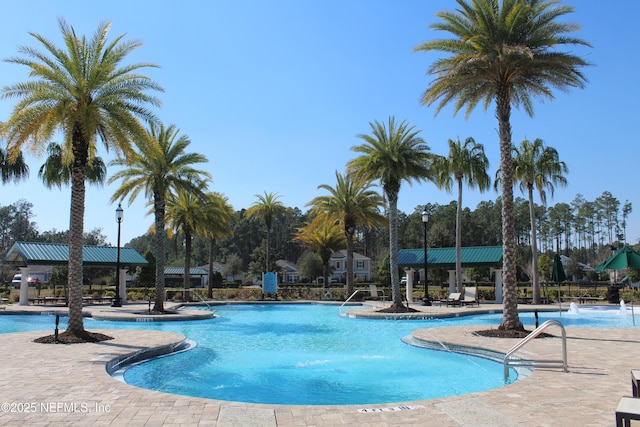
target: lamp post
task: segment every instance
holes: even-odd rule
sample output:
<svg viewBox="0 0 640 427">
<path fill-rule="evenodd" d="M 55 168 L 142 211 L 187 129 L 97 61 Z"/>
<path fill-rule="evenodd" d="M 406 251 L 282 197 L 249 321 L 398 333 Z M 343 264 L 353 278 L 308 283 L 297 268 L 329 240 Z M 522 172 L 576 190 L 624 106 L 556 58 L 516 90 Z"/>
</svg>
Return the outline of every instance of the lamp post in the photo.
<svg viewBox="0 0 640 427">
<path fill-rule="evenodd" d="M 428 287 L 428 273 L 427 250 L 427 227 L 428 219 L 429 215 L 425 207 L 421 215 L 422 220 L 424 228 L 424 269 L 425 291 L 425 295 L 423 299 L 423 305 L 428 306 L 432 306 L 431 301 L 429 296 Z"/>
<path fill-rule="evenodd" d="M 117 247 L 116 272 L 116 277 L 115 284 L 116 282 L 115 297 L 112 303 L 112 307 L 121 307 L 120 284 L 120 247 L 121 243 L 120 239 L 121 235 L 121 225 L 123 218 L 123 210 L 120 203 L 116 209 L 116 220 L 118 224 Z"/>
</svg>

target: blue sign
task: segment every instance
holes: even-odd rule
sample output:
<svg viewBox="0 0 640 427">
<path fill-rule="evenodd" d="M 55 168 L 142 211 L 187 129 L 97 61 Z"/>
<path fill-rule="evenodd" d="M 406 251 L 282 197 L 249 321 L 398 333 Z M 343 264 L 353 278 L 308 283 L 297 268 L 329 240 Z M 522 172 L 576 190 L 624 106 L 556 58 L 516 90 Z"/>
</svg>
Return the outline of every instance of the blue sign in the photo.
<svg viewBox="0 0 640 427">
<path fill-rule="evenodd" d="M 277 274 L 273 272 L 268 272 L 263 274 L 263 293 L 268 294 L 275 294 L 277 291 Z"/>
</svg>

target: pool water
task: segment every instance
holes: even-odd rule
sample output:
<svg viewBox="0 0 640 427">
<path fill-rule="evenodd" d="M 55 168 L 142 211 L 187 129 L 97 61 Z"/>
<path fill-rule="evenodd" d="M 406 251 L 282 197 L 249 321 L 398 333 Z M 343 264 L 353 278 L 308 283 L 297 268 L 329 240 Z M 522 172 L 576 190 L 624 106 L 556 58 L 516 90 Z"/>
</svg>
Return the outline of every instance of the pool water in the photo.
<svg viewBox="0 0 640 427">
<path fill-rule="evenodd" d="M 416 329 L 442 326 L 477 325 L 498 326 L 502 319 L 502 314 L 463 316 L 455 319 L 405 320 L 382 320 L 350 319 L 338 316 L 338 307 L 321 305 L 284 305 L 228 305 L 215 307 L 217 318 L 199 321 L 138 323 L 101 321 L 85 318 L 86 329 L 151 329 L 181 333 L 199 344 L 194 350 L 153 360 L 130 368 L 124 374 L 125 381 L 136 386 L 171 393 L 224 400 L 259 403 L 308 405 L 394 403 L 464 394 L 504 386 L 502 364 L 475 356 L 418 348 L 406 344 L 401 340 Z M 629 310 L 622 311 L 612 305 L 588 309 L 580 308 L 579 313 L 556 312 L 539 314 L 539 323 L 555 318 L 570 327 L 601 327 L 614 328 L 635 327 Z M 2 315 L 0 319 L 0 333 L 46 330 L 53 332 L 56 317 L 44 315 Z M 529 328 L 535 325 L 534 313 L 520 313 L 520 320 Z M 60 330 L 66 329 L 66 317 L 60 317 Z M 513 371 L 509 378 L 517 378 Z"/>
<path fill-rule="evenodd" d="M 502 364 L 479 357 L 420 348 L 404 344 L 401 339 L 416 329 L 428 325 L 429 321 L 367 320 L 340 317 L 336 306 L 310 305 L 231 305 L 215 308 L 220 317 L 212 321 L 194 323 L 187 336 L 198 343 L 198 347 L 191 351 L 132 367 L 125 372 L 124 379 L 127 383 L 150 389 L 191 396 L 255 403 L 306 405 L 328 405 L 386 403 L 420 400 L 485 390 L 504 385 Z"/>
</svg>

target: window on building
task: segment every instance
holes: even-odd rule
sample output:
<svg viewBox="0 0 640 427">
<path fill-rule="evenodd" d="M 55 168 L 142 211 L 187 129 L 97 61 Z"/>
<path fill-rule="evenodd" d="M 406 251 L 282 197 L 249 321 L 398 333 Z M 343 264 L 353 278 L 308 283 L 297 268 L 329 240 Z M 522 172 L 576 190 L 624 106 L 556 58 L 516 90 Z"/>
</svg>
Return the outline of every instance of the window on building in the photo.
<svg viewBox="0 0 640 427">
<path fill-rule="evenodd" d="M 365 265 L 364 261 L 360 260 L 358 261 L 356 261 L 356 268 L 359 269 L 364 269 Z"/>
</svg>

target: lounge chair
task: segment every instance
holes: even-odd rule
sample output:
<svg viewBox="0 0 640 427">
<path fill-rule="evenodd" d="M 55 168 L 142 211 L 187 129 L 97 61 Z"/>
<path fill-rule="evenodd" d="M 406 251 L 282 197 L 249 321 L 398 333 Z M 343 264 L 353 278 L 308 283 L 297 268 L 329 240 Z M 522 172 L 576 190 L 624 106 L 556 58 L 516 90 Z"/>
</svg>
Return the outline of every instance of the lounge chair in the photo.
<svg viewBox="0 0 640 427">
<path fill-rule="evenodd" d="M 386 296 L 383 290 L 378 290 L 377 286 L 375 285 L 369 285 L 369 288 L 370 296 L 365 298 L 365 299 L 386 301 Z"/>
<path fill-rule="evenodd" d="M 461 305 L 461 298 L 462 294 L 460 293 L 450 293 L 448 297 L 445 301 L 448 307 L 449 306 L 453 305 L 454 306 Z"/>
<path fill-rule="evenodd" d="M 464 290 L 464 297 L 461 301 L 462 306 L 463 305 L 470 305 L 477 304 L 479 308 L 479 301 L 477 298 L 477 287 L 465 287 Z"/>
</svg>

